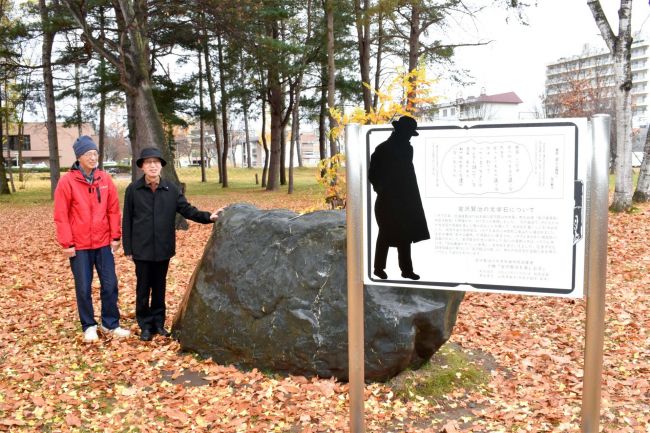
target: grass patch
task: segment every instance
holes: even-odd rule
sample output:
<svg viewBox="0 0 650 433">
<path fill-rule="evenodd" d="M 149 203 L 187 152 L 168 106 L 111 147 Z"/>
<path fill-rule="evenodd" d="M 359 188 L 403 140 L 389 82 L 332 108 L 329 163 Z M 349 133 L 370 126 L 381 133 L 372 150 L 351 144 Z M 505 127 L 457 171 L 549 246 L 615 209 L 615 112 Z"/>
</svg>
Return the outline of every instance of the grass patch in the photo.
<svg viewBox="0 0 650 433">
<path fill-rule="evenodd" d="M 404 400 L 415 400 L 419 398 L 430 400 L 435 400 L 457 389 L 473 390 L 488 382 L 489 376 L 487 370 L 474 361 L 456 345 L 445 344 L 424 366 L 417 370 L 407 370 L 391 380 L 388 384 L 396 396 Z"/>
<path fill-rule="evenodd" d="M 218 174 L 215 168 L 206 169 L 206 182 L 201 182 L 201 174 L 199 166 L 198 167 L 177 168 L 177 173 L 181 181 L 186 184 L 186 194 L 190 200 L 194 197 L 204 197 L 216 200 L 222 203 L 230 203 L 246 201 L 262 207 L 290 207 L 288 202 L 296 202 L 300 203 L 299 207 L 303 208 L 324 209 L 324 190 L 317 182 L 317 167 L 294 168 L 294 191 L 292 195 L 288 195 L 288 185 L 281 185 L 278 191 L 267 191 L 255 182 L 255 174 L 261 183 L 262 169 L 234 168 L 228 168 L 229 188 L 223 188 L 218 182 Z M 26 175 L 24 182 L 19 182 L 15 177 L 17 191 L 9 195 L 0 195 L 0 203 L 21 206 L 52 203 L 50 196 L 50 182 L 48 174 L 38 173 L 31 173 Z M 130 176 L 120 175 L 113 179 L 118 189 L 121 202 L 123 202 L 124 191 L 130 182 Z"/>
<path fill-rule="evenodd" d="M 632 170 L 633 184 L 633 191 L 636 189 L 638 181 L 640 169 L 638 168 L 633 168 Z M 614 191 L 615 187 L 616 179 L 616 175 L 614 174 L 609 174 L 608 182 L 609 184 L 609 188 L 610 192 Z"/>
</svg>

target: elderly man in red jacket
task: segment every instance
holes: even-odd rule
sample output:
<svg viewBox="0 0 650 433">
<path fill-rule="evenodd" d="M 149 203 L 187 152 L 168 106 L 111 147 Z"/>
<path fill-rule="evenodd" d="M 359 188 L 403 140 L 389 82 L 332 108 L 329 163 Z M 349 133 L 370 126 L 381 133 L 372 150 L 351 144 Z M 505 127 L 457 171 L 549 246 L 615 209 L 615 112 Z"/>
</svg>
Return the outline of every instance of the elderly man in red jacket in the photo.
<svg viewBox="0 0 650 433">
<path fill-rule="evenodd" d="M 91 289 L 94 267 L 97 271 L 101 285 L 100 293 L 101 301 L 101 331 L 119 337 L 128 337 L 131 331 L 119 327 L 120 314 L 117 306 L 118 288 L 113 253 L 119 248 L 121 235 L 121 218 L 117 190 L 109 174 L 96 168 L 98 159 L 98 148 L 89 136 L 81 136 L 75 142 L 73 147 L 77 160 L 67 174 L 61 177 L 55 192 L 54 203 L 54 216 L 57 238 L 63 252 L 69 259 L 75 282 L 77 306 L 84 336 L 83 342 L 94 342 L 98 340 L 97 323 L 94 317 Z"/>
</svg>

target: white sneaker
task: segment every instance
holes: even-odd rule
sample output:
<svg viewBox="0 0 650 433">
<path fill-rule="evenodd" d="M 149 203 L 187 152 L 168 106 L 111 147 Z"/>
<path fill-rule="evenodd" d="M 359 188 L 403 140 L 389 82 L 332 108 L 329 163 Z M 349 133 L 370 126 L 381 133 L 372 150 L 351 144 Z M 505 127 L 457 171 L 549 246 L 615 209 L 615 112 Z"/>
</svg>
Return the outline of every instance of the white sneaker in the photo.
<svg viewBox="0 0 650 433">
<path fill-rule="evenodd" d="M 98 341 L 97 326 L 90 326 L 84 331 L 84 335 L 83 340 L 85 343 L 89 343 Z"/>
<path fill-rule="evenodd" d="M 124 329 L 118 326 L 117 328 L 111 329 L 105 328 L 102 324 L 101 326 L 101 331 L 108 334 L 112 334 L 112 335 L 120 338 L 124 338 L 129 337 L 131 333 L 130 330 Z"/>
</svg>

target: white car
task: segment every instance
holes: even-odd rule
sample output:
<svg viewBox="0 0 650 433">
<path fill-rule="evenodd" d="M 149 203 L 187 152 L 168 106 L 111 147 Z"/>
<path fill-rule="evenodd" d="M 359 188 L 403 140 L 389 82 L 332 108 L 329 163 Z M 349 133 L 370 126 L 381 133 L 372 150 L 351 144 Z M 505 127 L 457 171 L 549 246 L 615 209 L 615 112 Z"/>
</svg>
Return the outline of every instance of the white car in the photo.
<svg viewBox="0 0 650 433">
<path fill-rule="evenodd" d="M 23 163 L 23 168 L 48 168 L 48 165 L 44 162 L 33 164 L 35 163 Z"/>
</svg>

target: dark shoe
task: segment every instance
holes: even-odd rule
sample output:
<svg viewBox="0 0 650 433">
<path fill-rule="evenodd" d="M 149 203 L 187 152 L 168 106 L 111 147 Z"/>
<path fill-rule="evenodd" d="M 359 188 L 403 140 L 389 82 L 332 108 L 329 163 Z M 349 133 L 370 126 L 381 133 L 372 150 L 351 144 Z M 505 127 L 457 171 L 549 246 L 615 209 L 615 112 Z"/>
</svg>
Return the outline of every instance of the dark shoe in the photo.
<svg viewBox="0 0 650 433">
<path fill-rule="evenodd" d="M 410 272 L 402 272 L 402 274 L 401 274 L 403 278 L 406 278 L 414 280 L 419 280 L 420 278 L 420 276 L 416 274 L 412 271 L 408 271 Z"/>
<path fill-rule="evenodd" d="M 145 341 L 151 341 L 153 336 L 150 330 L 146 329 L 143 329 L 140 334 L 140 340 Z"/>
<path fill-rule="evenodd" d="M 381 279 L 387 279 L 387 275 L 385 271 L 384 270 L 374 269 L 373 274 Z"/>
<path fill-rule="evenodd" d="M 152 334 L 156 334 L 160 335 L 164 337 L 169 337 L 170 335 L 169 331 L 168 331 L 163 327 L 158 327 L 153 329 Z"/>
</svg>

